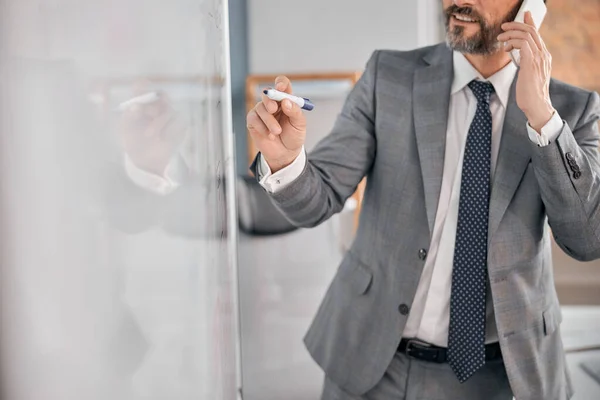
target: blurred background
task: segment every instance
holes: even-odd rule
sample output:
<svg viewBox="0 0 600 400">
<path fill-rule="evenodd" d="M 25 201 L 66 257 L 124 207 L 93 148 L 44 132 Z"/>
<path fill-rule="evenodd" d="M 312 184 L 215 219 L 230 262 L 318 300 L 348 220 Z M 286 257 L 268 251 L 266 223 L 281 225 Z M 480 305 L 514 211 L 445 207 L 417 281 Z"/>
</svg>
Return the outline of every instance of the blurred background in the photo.
<svg viewBox="0 0 600 400">
<path fill-rule="evenodd" d="M 352 240 L 360 205 L 361 189 L 348 201 L 343 212 L 317 228 L 296 230 L 276 212 L 247 169 L 257 151 L 247 137 L 245 115 L 258 99 L 260 91 L 282 73 L 293 78 L 295 92 L 319 104 L 309 116 L 308 150 L 329 132 L 345 98 L 374 49 L 411 49 L 444 41 L 440 0 L 339 0 L 298 2 L 259 0 L 0 0 L 0 398 L 10 400 L 133 399 L 195 399 L 306 400 L 319 398 L 323 375 L 303 347 L 302 339 L 340 261 Z M 555 282 L 563 308 L 563 335 L 578 400 L 598 399 L 600 380 L 592 372 L 600 357 L 600 262 L 578 263 L 553 246 Z M 541 32 L 553 57 L 555 78 L 600 92 L 600 0 L 548 0 L 549 11 Z"/>
</svg>

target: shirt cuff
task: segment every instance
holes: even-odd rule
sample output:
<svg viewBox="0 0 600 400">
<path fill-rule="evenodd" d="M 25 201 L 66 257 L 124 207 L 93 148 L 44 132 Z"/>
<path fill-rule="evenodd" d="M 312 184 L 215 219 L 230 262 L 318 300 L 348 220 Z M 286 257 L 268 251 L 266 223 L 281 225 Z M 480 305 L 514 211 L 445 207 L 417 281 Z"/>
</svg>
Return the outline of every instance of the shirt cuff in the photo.
<svg viewBox="0 0 600 400">
<path fill-rule="evenodd" d="M 170 162 L 165 169 L 163 176 L 148 172 L 136 166 L 130 158 L 129 156 L 125 155 L 125 170 L 130 179 L 138 186 L 159 195 L 167 195 L 174 191 L 179 186 L 179 182 L 176 181 L 174 177 L 176 175 L 177 163 L 174 161 Z"/>
<path fill-rule="evenodd" d="M 288 166 L 280 170 L 273 174 L 268 164 L 261 155 L 259 164 L 258 165 L 259 183 L 270 193 L 275 193 L 285 188 L 289 184 L 291 183 L 301 175 L 306 165 L 306 156 L 304 146 L 297 158 Z"/>
<path fill-rule="evenodd" d="M 529 137 L 532 142 L 536 144 L 540 147 L 546 146 L 556 140 L 560 134 L 562 130 L 564 123 L 556 110 L 551 118 L 541 130 L 539 134 L 527 123 L 527 128 Z"/>
</svg>

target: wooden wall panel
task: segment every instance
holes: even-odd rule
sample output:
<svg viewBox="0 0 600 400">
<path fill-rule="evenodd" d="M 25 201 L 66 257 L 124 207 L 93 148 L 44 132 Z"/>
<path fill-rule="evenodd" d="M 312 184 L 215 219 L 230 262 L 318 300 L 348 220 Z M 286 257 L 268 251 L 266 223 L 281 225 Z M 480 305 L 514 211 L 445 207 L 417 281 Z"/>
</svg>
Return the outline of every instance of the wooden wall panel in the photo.
<svg viewBox="0 0 600 400">
<path fill-rule="evenodd" d="M 547 0 L 548 14 L 541 28 L 542 37 L 553 56 L 553 77 L 574 85 L 600 91 L 600 0 Z"/>
</svg>

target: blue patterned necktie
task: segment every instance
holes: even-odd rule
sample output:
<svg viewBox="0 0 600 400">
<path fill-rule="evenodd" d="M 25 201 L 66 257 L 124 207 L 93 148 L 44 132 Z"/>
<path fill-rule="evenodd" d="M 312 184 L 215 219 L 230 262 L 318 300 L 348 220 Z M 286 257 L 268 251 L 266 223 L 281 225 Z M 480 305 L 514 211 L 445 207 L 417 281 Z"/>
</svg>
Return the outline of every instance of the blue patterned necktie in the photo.
<svg viewBox="0 0 600 400">
<path fill-rule="evenodd" d="M 477 109 L 468 133 L 463 160 L 456 239 L 454 256 L 450 305 L 450 317 L 448 343 L 448 361 L 460 382 L 464 382 L 485 364 L 485 337 L 488 223 L 489 213 L 492 118 L 490 108 L 490 96 L 495 90 L 490 82 L 472 81 L 468 85 L 477 99 Z"/>
</svg>

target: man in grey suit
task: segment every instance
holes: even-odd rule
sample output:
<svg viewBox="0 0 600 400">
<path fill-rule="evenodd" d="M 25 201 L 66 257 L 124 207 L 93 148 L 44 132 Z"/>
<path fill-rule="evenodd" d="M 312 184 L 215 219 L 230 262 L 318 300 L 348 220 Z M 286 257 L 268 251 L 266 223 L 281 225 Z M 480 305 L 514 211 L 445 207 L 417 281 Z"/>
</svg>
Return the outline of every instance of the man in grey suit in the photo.
<svg viewBox="0 0 600 400">
<path fill-rule="evenodd" d="M 307 123 L 298 106 L 285 100 L 279 104 L 265 97 L 247 115 L 248 128 L 260 152 L 252 168 L 278 207 L 298 226 L 313 227 L 340 210 L 364 176 L 367 182 L 357 236 L 329 288 L 305 340 L 308 350 L 327 375 L 322 399 L 512 399 L 570 399 L 573 393 L 560 336 L 561 313 L 553 281 L 550 233 L 565 252 L 579 261 L 600 258 L 600 160 L 598 155 L 600 102 L 598 95 L 550 79 L 551 57 L 529 14 L 523 23 L 512 22 L 521 4 L 519 0 L 444 1 L 448 43 L 412 51 L 375 51 L 364 73 L 349 96 L 332 132 L 306 157 L 303 148 Z M 281 76 L 275 83 L 277 89 L 292 93 L 290 81 Z M 520 69 L 514 66 L 508 52 L 515 48 L 521 51 Z"/>
</svg>

